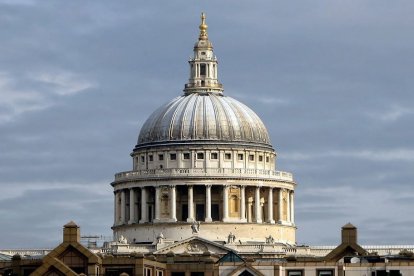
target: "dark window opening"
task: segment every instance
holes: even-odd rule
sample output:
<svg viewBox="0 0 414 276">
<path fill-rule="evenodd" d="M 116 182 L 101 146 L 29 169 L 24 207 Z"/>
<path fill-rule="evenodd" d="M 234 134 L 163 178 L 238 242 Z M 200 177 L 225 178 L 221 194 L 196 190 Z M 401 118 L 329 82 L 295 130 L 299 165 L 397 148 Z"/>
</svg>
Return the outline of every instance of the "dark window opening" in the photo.
<svg viewBox="0 0 414 276">
<path fill-rule="evenodd" d="M 231 158 L 231 153 L 225 153 L 225 159 L 230 160 Z"/>
<path fill-rule="evenodd" d="M 259 162 L 262 162 L 263 160 L 263 156 L 261 154 L 259 157 Z"/>
<path fill-rule="evenodd" d="M 163 154 L 159 154 L 158 156 L 158 160 L 161 161 L 165 160 L 164 159 L 164 155 Z"/>
<path fill-rule="evenodd" d="M 186 221 L 188 217 L 188 205 L 186 204 L 182 204 L 182 214 L 181 221 Z"/>
<path fill-rule="evenodd" d="M 196 220 L 199 221 L 204 221 L 205 217 L 205 205 L 203 204 L 196 204 Z"/>
<path fill-rule="evenodd" d="M 250 161 L 254 161 L 254 155 L 249 155 L 249 159 Z"/>
<path fill-rule="evenodd" d="M 197 153 L 197 159 L 204 159 L 204 153 Z"/>
<path fill-rule="evenodd" d="M 269 162 L 269 157 L 266 157 L 266 162 Z"/>
<path fill-rule="evenodd" d="M 190 159 L 190 153 L 184 153 L 183 155 L 183 159 L 187 159 L 186 160 Z"/>
<path fill-rule="evenodd" d="M 149 155 L 149 161 L 153 161 L 153 155 Z"/>
<path fill-rule="evenodd" d="M 218 159 L 218 153 L 211 153 L 211 159 Z"/>
<path fill-rule="evenodd" d="M 219 205 L 217 204 L 212 204 L 211 207 L 211 212 L 212 220 L 214 221 L 218 221 L 220 220 Z"/>
<path fill-rule="evenodd" d="M 238 154 L 238 160 L 243 160 L 243 154 Z"/>
<path fill-rule="evenodd" d="M 200 64 L 200 76 L 205 76 L 206 74 L 206 64 Z"/>
<path fill-rule="evenodd" d="M 141 162 L 145 162 L 145 156 L 141 156 Z"/>
<path fill-rule="evenodd" d="M 170 154 L 170 160 L 176 160 L 176 155 L 177 154 L 174 153 Z"/>
</svg>

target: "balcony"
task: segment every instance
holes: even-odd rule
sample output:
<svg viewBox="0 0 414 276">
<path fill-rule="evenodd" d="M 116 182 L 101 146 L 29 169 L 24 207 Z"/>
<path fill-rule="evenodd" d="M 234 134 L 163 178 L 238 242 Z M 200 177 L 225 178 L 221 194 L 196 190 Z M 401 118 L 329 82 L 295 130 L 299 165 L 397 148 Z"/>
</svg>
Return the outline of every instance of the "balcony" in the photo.
<svg viewBox="0 0 414 276">
<path fill-rule="evenodd" d="M 115 182 L 133 180 L 156 179 L 163 179 L 196 178 L 224 178 L 231 179 L 235 178 L 252 179 L 274 180 L 275 181 L 293 182 L 293 175 L 288 172 L 270 170 L 256 169 L 242 169 L 220 168 L 172 168 L 168 169 L 152 169 L 122 172 L 115 174 Z"/>
</svg>

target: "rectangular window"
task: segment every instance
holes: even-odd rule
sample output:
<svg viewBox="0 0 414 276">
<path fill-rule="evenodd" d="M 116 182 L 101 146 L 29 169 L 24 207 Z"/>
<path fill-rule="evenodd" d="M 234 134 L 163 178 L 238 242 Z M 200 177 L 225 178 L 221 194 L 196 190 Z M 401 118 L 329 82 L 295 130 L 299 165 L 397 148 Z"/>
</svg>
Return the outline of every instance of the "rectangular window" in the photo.
<svg viewBox="0 0 414 276">
<path fill-rule="evenodd" d="M 170 156 L 170 160 L 176 160 L 176 154 L 175 153 L 171 153 Z"/>
<path fill-rule="evenodd" d="M 141 156 L 141 162 L 145 162 L 145 156 Z"/>
<path fill-rule="evenodd" d="M 241 160 L 239 161 L 243 160 L 243 154 L 238 154 L 238 160 Z"/>
<path fill-rule="evenodd" d="M 163 276 L 163 271 L 161 270 L 157 270 L 156 273 L 157 276 Z"/>
<path fill-rule="evenodd" d="M 230 160 L 231 158 L 231 153 L 225 153 L 225 158 L 226 160 Z"/>
<path fill-rule="evenodd" d="M 333 276 L 333 270 L 329 270 L 323 269 L 319 270 L 318 268 L 317 272 L 317 276 Z"/>
<path fill-rule="evenodd" d="M 218 159 L 218 153 L 211 153 L 211 159 Z"/>
<path fill-rule="evenodd" d="M 259 162 L 262 162 L 263 160 L 263 156 L 261 155 L 259 155 Z"/>
<path fill-rule="evenodd" d="M 269 157 L 267 155 L 266 157 L 266 161 L 268 164 L 269 160 Z"/>
<path fill-rule="evenodd" d="M 149 161 L 153 161 L 153 155 L 149 155 L 148 158 L 149 156 Z"/>
<path fill-rule="evenodd" d="M 197 159 L 204 159 L 204 153 L 199 152 L 198 154 L 197 152 Z"/>
<path fill-rule="evenodd" d="M 287 270 L 287 276 L 303 276 L 303 270 Z"/>
<path fill-rule="evenodd" d="M 190 159 L 190 153 L 183 153 L 183 159 L 187 160 Z"/>
<path fill-rule="evenodd" d="M 206 64 L 200 64 L 200 76 L 205 76 L 206 74 Z"/>
<path fill-rule="evenodd" d="M 254 155 L 249 155 L 249 161 L 254 161 Z"/>
<path fill-rule="evenodd" d="M 158 156 L 158 160 L 161 161 L 165 160 L 164 159 L 164 155 L 163 154 L 159 154 Z"/>
</svg>

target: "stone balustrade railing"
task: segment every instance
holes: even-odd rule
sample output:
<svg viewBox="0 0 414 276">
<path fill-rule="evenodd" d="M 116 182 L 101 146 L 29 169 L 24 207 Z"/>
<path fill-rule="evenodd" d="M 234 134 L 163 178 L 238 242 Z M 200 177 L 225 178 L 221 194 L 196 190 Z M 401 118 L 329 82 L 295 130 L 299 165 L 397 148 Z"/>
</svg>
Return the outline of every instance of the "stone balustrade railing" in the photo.
<svg viewBox="0 0 414 276">
<path fill-rule="evenodd" d="M 2 249 L 0 252 L 2 254 L 13 256 L 13 255 L 28 256 L 39 256 L 46 255 L 52 251 L 52 249 Z"/>
<path fill-rule="evenodd" d="M 170 178 L 193 177 L 199 178 L 208 177 L 212 177 L 229 178 L 238 177 L 256 179 L 266 179 L 293 182 L 293 175 L 288 172 L 269 170 L 259 169 L 215 168 L 170 168 L 168 169 L 151 169 L 131 171 L 122 172 L 115 174 L 115 181 L 132 180 L 155 178 Z"/>
</svg>

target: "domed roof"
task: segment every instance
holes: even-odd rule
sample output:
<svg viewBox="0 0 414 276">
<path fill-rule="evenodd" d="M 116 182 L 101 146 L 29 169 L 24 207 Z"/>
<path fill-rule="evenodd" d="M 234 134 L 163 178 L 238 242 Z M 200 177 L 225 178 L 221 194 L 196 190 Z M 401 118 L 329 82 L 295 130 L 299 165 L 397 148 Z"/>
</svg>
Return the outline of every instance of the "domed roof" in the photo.
<svg viewBox="0 0 414 276">
<path fill-rule="evenodd" d="M 149 143 L 183 141 L 203 141 L 207 140 L 227 142 L 242 142 L 264 144 L 270 145 L 270 141 L 267 129 L 257 114 L 245 105 L 235 99 L 215 93 L 190 93 L 176 98 L 156 110 L 145 122 L 140 132 L 138 140 L 138 146 Z"/>
</svg>

